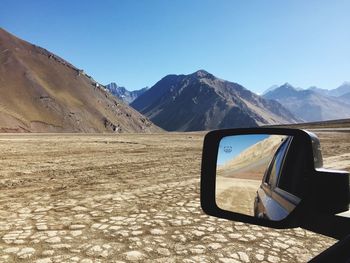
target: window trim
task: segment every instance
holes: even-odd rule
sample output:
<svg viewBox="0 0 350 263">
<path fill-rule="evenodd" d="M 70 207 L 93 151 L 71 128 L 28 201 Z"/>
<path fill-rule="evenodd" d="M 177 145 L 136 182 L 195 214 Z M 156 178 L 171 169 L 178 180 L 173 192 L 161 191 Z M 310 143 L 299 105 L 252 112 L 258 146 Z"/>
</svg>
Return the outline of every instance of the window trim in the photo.
<svg viewBox="0 0 350 263">
<path fill-rule="evenodd" d="M 274 189 L 278 187 L 279 182 L 281 173 L 283 169 L 287 153 L 289 152 L 289 148 L 293 140 L 293 136 L 288 136 L 286 140 L 279 146 L 270 163 L 268 167 L 267 173 L 264 176 L 264 178 L 263 183 L 268 187 L 271 189 Z M 268 182 L 270 181 L 272 169 L 275 164 L 276 159 L 278 155 L 278 151 L 280 150 L 284 143 L 285 143 L 287 144 L 286 148 L 283 152 L 280 169 L 277 172 L 276 178 L 274 179 L 272 183 Z"/>
</svg>

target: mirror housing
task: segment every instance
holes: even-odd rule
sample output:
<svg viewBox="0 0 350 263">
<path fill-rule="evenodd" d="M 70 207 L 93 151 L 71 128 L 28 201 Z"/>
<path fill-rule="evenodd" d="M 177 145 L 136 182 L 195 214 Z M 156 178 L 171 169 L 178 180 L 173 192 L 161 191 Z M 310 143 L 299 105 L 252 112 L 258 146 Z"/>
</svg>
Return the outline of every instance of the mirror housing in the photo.
<svg viewBox="0 0 350 263">
<path fill-rule="evenodd" d="M 203 148 L 201 174 L 201 187 L 200 191 L 201 205 L 204 212 L 210 215 L 231 220 L 276 228 L 284 228 L 297 227 L 303 225 L 303 220 L 306 214 L 310 215 L 313 211 L 318 214 L 333 215 L 340 212 L 348 210 L 349 202 L 349 173 L 342 171 L 330 171 L 325 169 L 321 169 L 322 163 L 322 158 L 319 141 L 316 135 L 303 130 L 282 128 L 250 128 L 246 129 L 232 129 L 211 131 L 205 136 Z M 242 135 L 259 134 L 292 136 L 300 142 L 296 152 L 303 152 L 305 159 L 305 163 L 300 180 L 304 190 L 300 202 L 290 214 L 285 218 L 279 221 L 272 221 L 262 218 L 255 217 L 237 213 L 221 209 L 217 204 L 215 195 L 216 183 L 216 168 L 219 144 L 222 138 L 227 136 Z"/>
<path fill-rule="evenodd" d="M 337 214 L 348 210 L 349 208 L 350 197 L 349 192 L 349 175 L 347 171 L 329 170 L 321 168 L 315 170 L 315 178 L 317 178 L 314 183 L 312 189 L 309 200 L 311 206 L 313 206 L 312 210 L 322 213 L 329 214 Z"/>
</svg>

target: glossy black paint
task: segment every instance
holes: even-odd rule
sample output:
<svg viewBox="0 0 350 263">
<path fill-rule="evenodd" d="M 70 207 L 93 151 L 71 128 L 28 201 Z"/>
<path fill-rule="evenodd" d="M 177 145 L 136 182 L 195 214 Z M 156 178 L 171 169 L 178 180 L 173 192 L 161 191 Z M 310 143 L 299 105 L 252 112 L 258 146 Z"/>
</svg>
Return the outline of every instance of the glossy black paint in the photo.
<svg viewBox="0 0 350 263">
<path fill-rule="evenodd" d="M 238 221 L 275 228 L 285 228 L 296 227 L 300 225 L 300 221 L 299 219 L 305 209 L 302 200 L 300 203 L 286 218 L 280 221 L 272 221 L 249 216 L 220 209 L 217 205 L 215 200 L 216 168 L 218 150 L 218 146 L 221 139 L 226 136 L 248 134 L 258 134 L 285 135 L 292 136 L 301 141 L 305 155 L 307 165 L 303 175 L 305 185 L 305 189 L 310 184 L 314 175 L 314 170 L 312 148 L 310 137 L 308 133 L 302 130 L 281 128 L 250 128 L 246 129 L 232 129 L 212 131 L 205 136 L 203 148 L 201 178 L 201 204 L 202 208 L 207 214 L 231 220 Z"/>
<path fill-rule="evenodd" d="M 265 128 L 253 128 L 251 129 L 233 129 L 212 131 L 207 134 L 204 140 L 202 159 L 201 184 L 201 204 L 203 211 L 210 215 L 231 220 L 276 228 L 282 228 L 299 227 L 340 240 L 340 241 L 320 254 L 309 262 L 315 263 L 328 262 L 350 263 L 350 218 L 338 216 L 333 214 L 348 209 L 350 197 L 349 182 L 349 173 L 344 171 L 333 171 L 321 169 L 323 163 L 318 141 L 317 137 L 313 134 L 305 131 L 295 129 Z M 226 136 L 245 134 L 262 134 L 276 134 L 296 136 L 303 141 L 303 146 L 299 151 L 304 151 L 307 164 L 303 173 L 303 182 L 305 187 L 305 191 L 302 200 L 299 204 L 288 217 L 281 221 L 271 221 L 249 216 L 222 210 L 216 205 L 215 198 L 216 168 L 218 146 L 221 139 Z"/>
<path fill-rule="evenodd" d="M 285 147 L 280 146 L 277 150 L 272 159 L 269 165 L 261 182 L 261 184 L 257 191 L 257 193 L 254 204 L 254 215 L 257 217 L 264 218 L 275 221 L 279 221 L 285 218 L 293 211 L 300 200 L 295 196 L 279 188 L 279 184 L 280 180 L 283 175 L 283 170 L 289 168 L 285 166 L 287 157 L 290 147 L 295 138 L 290 137 L 284 141 Z M 277 159 L 277 155 L 281 155 L 281 165 L 277 167 L 280 168 L 272 175 L 272 168 Z M 271 179 L 271 183 L 267 182 Z M 297 177 L 293 177 L 297 179 Z"/>
<path fill-rule="evenodd" d="M 296 129 L 278 128 L 248 128 L 246 129 L 232 129 L 211 131 L 205 136 L 204 141 L 202 158 L 201 183 L 201 205 L 204 212 L 210 215 L 231 220 L 275 228 L 285 228 L 300 227 L 335 238 L 340 239 L 350 234 L 350 219 L 334 215 L 335 214 L 348 209 L 350 197 L 349 176 L 348 172 L 342 171 L 332 171 L 318 168 L 323 160 L 315 162 L 314 158 L 313 143 L 315 146 L 315 135 L 306 131 Z M 306 164 L 300 172 L 303 188 L 302 194 L 299 196 L 301 200 L 294 210 L 284 219 L 280 221 L 272 221 L 268 220 L 223 210 L 218 207 L 215 200 L 216 176 L 216 166 L 219 142 L 223 137 L 243 134 L 263 134 L 288 135 L 298 139 L 300 144 L 298 150 L 295 154 L 302 151 Z"/>
</svg>

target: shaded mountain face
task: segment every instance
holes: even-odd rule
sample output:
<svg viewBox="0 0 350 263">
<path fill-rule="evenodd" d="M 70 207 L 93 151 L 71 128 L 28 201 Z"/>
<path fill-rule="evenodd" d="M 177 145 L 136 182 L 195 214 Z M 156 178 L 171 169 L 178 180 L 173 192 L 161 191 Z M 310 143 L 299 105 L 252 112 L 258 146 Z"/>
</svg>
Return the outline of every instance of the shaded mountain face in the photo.
<svg viewBox="0 0 350 263">
<path fill-rule="evenodd" d="M 266 124 L 272 124 L 291 123 L 299 121 L 293 115 L 276 101 L 267 100 L 251 92 L 238 84 L 219 79 L 204 70 L 201 70 L 189 75 L 168 75 L 161 80 L 134 101 L 131 106 L 147 116 L 156 124 L 166 130 L 171 131 L 192 131 L 240 127 L 254 127 Z"/>
<path fill-rule="evenodd" d="M 154 125 L 146 118 L 109 93 L 90 77 L 81 70 L 51 52 L 22 40 L 12 35 L 0 28 L 0 132 L 146 132 L 159 131 L 160 129 Z"/>
<path fill-rule="evenodd" d="M 331 96 L 331 95 L 330 92 L 331 94 L 330 90 L 326 89 L 323 89 L 315 87 L 311 87 L 307 90 L 310 90 L 318 93 L 325 96 Z"/>
<path fill-rule="evenodd" d="M 126 103 L 129 104 L 135 100 L 135 99 L 141 95 L 146 91 L 147 91 L 148 87 L 143 88 L 143 89 L 131 91 L 129 91 L 124 87 L 119 86 L 115 83 L 113 82 L 105 86 L 108 91 L 115 96 L 122 100 Z"/>
<path fill-rule="evenodd" d="M 305 121 L 320 121 L 336 119 L 349 118 L 350 116 L 350 104 L 339 98 L 331 96 L 325 95 L 314 88 L 305 90 L 296 90 L 293 86 L 285 84 L 276 89 L 266 93 L 263 98 L 275 100 L 279 102 L 285 107 L 291 111 L 295 116 Z"/>
<path fill-rule="evenodd" d="M 338 97 L 340 98 L 340 99 L 346 102 L 350 103 L 350 92 L 344 94 Z"/>
</svg>

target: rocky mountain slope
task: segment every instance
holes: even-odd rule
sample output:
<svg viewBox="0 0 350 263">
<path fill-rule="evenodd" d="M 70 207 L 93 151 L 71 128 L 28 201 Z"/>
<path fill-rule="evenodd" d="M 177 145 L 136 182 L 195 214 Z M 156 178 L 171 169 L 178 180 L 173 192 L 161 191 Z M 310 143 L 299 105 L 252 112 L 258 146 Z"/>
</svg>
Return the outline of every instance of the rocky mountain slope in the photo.
<svg viewBox="0 0 350 263">
<path fill-rule="evenodd" d="M 82 71 L 58 56 L 42 48 L 22 40 L 0 28 L 0 132 L 152 132 L 161 130 L 146 118 L 114 97 L 89 76 Z"/>
<path fill-rule="evenodd" d="M 125 102 L 125 103 L 129 104 L 132 102 L 138 97 L 148 90 L 148 87 L 143 88 L 139 90 L 130 91 L 128 90 L 124 87 L 118 86 L 116 83 L 112 82 L 113 83 L 108 84 L 105 86 L 108 91 L 112 94 Z"/>
<path fill-rule="evenodd" d="M 283 139 L 288 137 L 281 135 L 271 135 L 263 140 L 258 142 L 244 150 L 237 155 L 235 157 L 224 164 L 218 167 L 221 170 L 230 169 L 230 170 L 234 169 L 238 169 L 252 165 L 258 163 L 262 160 L 267 159 L 268 163 L 270 161 L 277 150 Z M 267 168 L 267 164 L 266 166 L 263 168 Z"/>
<path fill-rule="evenodd" d="M 269 124 L 291 123 L 299 121 L 293 115 L 279 103 L 275 101 L 267 100 L 251 92 L 240 85 L 229 81 L 222 80 L 203 70 L 201 70 L 189 75 L 169 75 L 165 77 L 158 82 L 134 101 L 130 105 L 151 119 L 154 123 L 168 131 L 187 131 L 206 130 L 222 128 L 247 127 L 255 127 L 260 125 Z"/>
<path fill-rule="evenodd" d="M 350 116 L 350 103 L 345 102 L 346 98 L 342 99 L 338 97 L 327 95 L 316 88 L 304 90 L 297 89 L 287 83 L 270 91 L 263 95 L 265 99 L 271 99 L 276 100 L 293 113 L 297 117 L 305 121 L 322 121 L 327 120 L 349 118 Z M 338 92 L 345 90 L 343 89 L 339 89 Z"/>
<path fill-rule="evenodd" d="M 344 94 L 338 97 L 340 98 L 340 99 L 346 102 L 350 103 L 350 92 Z"/>
</svg>

